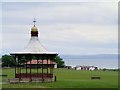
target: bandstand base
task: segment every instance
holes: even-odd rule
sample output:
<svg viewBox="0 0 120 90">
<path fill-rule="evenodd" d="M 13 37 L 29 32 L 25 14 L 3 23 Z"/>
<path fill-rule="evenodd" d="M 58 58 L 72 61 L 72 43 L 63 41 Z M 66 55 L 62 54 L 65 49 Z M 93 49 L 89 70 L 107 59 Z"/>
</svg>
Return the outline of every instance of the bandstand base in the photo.
<svg viewBox="0 0 120 90">
<path fill-rule="evenodd" d="M 34 82 L 42 82 L 40 83 L 47 82 L 53 82 L 54 81 L 53 78 L 53 74 L 45 73 L 21 73 L 19 74 L 15 74 L 15 78 L 12 78 L 8 80 L 10 84 L 11 83 L 21 83 Z"/>
<path fill-rule="evenodd" d="M 10 80 L 9 78 L 9 83 L 13 84 L 11 83 L 15 84 L 16 83 L 27 83 L 31 82 L 42 83 L 53 82 L 54 81 L 53 78 L 42 78 L 44 79 L 40 78 L 30 78 L 32 79 L 26 78 L 20 78 L 22 79 L 16 78 L 11 78 Z"/>
<path fill-rule="evenodd" d="M 53 78 L 53 74 L 47 73 L 37 73 L 39 74 L 35 73 L 21 73 L 19 74 L 15 74 L 15 78 Z"/>
</svg>

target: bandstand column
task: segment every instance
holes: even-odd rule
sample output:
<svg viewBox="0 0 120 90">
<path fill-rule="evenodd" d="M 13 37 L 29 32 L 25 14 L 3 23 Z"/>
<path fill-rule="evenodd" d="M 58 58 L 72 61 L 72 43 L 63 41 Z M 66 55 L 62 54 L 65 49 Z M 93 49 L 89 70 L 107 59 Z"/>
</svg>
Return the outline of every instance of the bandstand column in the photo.
<svg viewBox="0 0 120 90">
<path fill-rule="evenodd" d="M 49 63 L 48 65 L 48 59 L 49 59 L 47 54 L 47 78 L 48 76 L 48 67 Z"/>
<path fill-rule="evenodd" d="M 19 58 L 17 61 L 17 76 L 19 79 Z M 18 55 L 18 57 L 19 57 L 19 56 Z"/>
<path fill-rule="evenodd" d="M 54 67 L 53 66 L 54 56 L 51 56 L 50 65 L 51 68 L 50 69 L 51 78 L 53 78 L 53 71 Z"/>
<path fill-rule="evenodd" d="M 43 77 L 44 79 L 43 74 L 43 64 L 44 56 L 42 54 L 42 83 L 43 81 Z"/>
<path fill-rule="evenodd" d="M 18 68 L 17 66 L 18 70 L 18 77 L 20 81 L 20 64 L 19 66 L 20 62 L 19 64 L 20 59 L 19 61 L 20 57 L 18 54 Z"/>
<path fill-rule="evenodd" d="M 26 66 L 25 64 L 26 74 L 26 79 L 27 77 L 27 62 L 28 58 L 29 57 L 25 56 L 26 60 Z"/>
<path fill-rule="evenodd" d="M 21 63 L 18 64 L 20 64 L 19 69 L 20 67 L 20 81 L 21 79 Z M 19 63 L 21 59 L 21 56 L 19 56 Z"/>
<path fill-rule="evenodd" d="M 52 78 L 52 73 L 51 68 L 52 70 L 51 62 L 51 58 L 50 60 L 50 78 Z"/>
<path fill-rule="evenodd" d="M 51 74 L 53 74 L 53 60 L 51 60 Z"/>
<path fill-rule="evenodd" d="M 39 57 L 37 55 L 37 78 L 38 76 L 38 61 Z"/>
<path fill-rule="evenodd" d="M 16 62 L 17 58 L 15 54 L 15 78 L 16 76 L 16 72 L 17 74 L 16 70 L 17 64 L 16 66 L 17 62 L 16 64 L 17 60 Z"/>
<path fill-rule="evenodd" d="M 31 54 L 30 57 L 30 82 L 31 80 L 31 62 L 32 58 L 31 60 Z"/>
</svg>

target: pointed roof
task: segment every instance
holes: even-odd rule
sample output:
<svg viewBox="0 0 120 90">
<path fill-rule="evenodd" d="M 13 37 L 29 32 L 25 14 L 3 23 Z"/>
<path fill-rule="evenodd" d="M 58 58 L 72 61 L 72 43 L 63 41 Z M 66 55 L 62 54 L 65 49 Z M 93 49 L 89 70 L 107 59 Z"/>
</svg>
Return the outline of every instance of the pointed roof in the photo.
<svg viewBox="0 0 120 90">
<path fill-rule="evenodd" d="M 31 37 L 31 40 L 30 38 L 29 42 L 23 51 L 24 52 L 48 52 L 40 42 L 38 38 L 39 37 Z"/>
<path fill-rule="evenodd" d="M 34 21 L 34 25 L 31 29 L 31 37 L 27 45 L 24 49 L 19 52 L 14 52 L 10 54 L 56 54 L 58 53 L 52 52 L 48 52 L 45 48 L 40 42 L 38 36 L 38 30 L 36 26 L 35 27 L 35 22 L 36 22 L 34 19 L 33 23 Z"/>
</svg>

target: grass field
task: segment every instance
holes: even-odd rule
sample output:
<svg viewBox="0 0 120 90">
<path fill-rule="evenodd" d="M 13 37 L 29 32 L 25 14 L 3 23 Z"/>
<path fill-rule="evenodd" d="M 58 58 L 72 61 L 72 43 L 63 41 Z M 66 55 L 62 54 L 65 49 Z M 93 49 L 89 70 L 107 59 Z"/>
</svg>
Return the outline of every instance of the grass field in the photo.
<svg viewBox="0 0 120 90">
<path fill-rule="evenodd" d="M 54 75 L 57 76 L 57 82 L 47 83 L 28 83 L 12 84 L 4 84 L 3 83 L 2 88 L 117 88 L 118 86 L 118 72 L 116 71 L 80 71 L 76 70 L 60 69 L 55 69 L 54 71 Z M 6 78 L 14 78 L 14 69 L 10 69 L 10 68 L 8 69 L 3 69 L 3 74 L 7 74 L 9 76 Z M 102 78 L 99 80 L 91 80 L 91 76 L 99 76 Z"/>
</svg>

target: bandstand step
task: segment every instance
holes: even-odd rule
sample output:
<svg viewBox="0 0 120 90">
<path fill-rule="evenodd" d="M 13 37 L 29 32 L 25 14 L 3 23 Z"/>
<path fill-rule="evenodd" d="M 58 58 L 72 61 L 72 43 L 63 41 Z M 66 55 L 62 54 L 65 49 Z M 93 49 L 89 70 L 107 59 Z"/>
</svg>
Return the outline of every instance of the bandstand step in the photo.
<svg viewBox="0 0 120 90">
<path fill-rule="evenodd" d="M 19 83 L 20 82 L 19 78 L 10 78 L 9 81 L 9 83 Z"/>
</svg>

